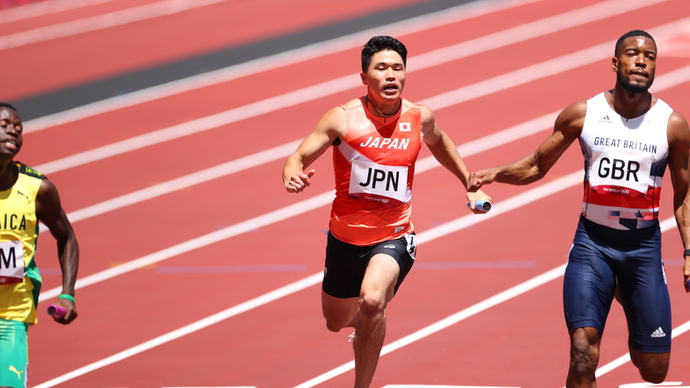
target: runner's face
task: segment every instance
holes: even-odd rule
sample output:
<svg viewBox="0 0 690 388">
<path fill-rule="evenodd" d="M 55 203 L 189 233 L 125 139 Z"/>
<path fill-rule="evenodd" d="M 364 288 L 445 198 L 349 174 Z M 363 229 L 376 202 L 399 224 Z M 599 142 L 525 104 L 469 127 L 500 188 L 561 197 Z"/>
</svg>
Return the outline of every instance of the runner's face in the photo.
<svg viewBox="0 0 690 388">
<path fill-rule="evenodd" d="M 378 96 L 384 100 L 394 101 L 400 98 L 405 84 L 406 72 L 401 56 L 393 50 L 386 50 L 374 54 L 370 65 L 366 74 L 362 74 L 362 82 L 369 87 L 369 96 Z"/>
<path fill-rule="evenodd" d="M 642 36 L 635 36 L 624 40 L 619 52 L 613 60 L 613 70 L 616 71 L 618 83 L 627 91 L 631 93 L 645 93 L 653 83 L 655 72 L 657 47 L 653 40 Z"/>
<path fill-rule="evenodd" d="M 19 151 L 23 143 L 22 133 L 23 129 L 21 121 L 16 111 L 6 107 L 0 107 L 0 155 L 14 157 Z"/>
</svg>

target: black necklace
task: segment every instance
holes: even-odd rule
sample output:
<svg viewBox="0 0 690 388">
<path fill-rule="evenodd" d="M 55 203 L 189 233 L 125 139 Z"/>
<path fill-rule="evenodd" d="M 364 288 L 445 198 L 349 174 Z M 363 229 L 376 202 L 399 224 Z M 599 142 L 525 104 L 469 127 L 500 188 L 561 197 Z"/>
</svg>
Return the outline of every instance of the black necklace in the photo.
<svg viewBox="0 0 690 388">
<path fill-rule="evenodd" d="M 384 112 L 375 105 L 371 101 L 367 96 L 366 99 L 367 103 L 371 105 L 377 113 L 378 112 L 380 115 L 385 116 L 389 116 L 389 117 L 394 115 L 398 113 L 399 108 L 394 111 L 396 112 L 390 113 L 386 113 Z"/>
</svg>

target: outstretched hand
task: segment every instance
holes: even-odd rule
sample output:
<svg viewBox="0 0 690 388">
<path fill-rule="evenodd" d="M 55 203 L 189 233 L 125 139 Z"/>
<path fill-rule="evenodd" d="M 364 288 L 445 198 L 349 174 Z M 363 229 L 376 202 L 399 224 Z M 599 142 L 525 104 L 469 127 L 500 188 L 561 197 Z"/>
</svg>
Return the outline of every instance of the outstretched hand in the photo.
<svg viewBox="0 0 690 388">
<path fill-rule="evenodd" d="M 301 172 L 293 175 L 289 177 L 286 182 L 284 182 L 286 190 L 290 193 L 299 193 L 303 191 L 307 187 L 310 185 L 310 178 L 315 174 L 315 170 L 313 169 L 307 172 Z"/>
<path fill-rule="evenodd" d="M 474 192 L 480 189 L 483 185 L 492 183 L 495 177 L 495 173 L 491 170 L 487 169 L 488 170 L 481 170 L 471 173 L 469 178 L 467 182 L 467 186 L 466 188 L 468 192 Z"/>
</svg>

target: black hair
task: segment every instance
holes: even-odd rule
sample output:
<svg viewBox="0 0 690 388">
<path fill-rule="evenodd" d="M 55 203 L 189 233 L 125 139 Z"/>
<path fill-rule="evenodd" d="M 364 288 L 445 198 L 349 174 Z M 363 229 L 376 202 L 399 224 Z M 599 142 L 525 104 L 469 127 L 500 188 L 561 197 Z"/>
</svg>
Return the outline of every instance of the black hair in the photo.
<svg viewBox="0 0 690 388">
<path fill-rule="evenodd" d="M 656 43 L 653 37 L 647 32 L 643 30 L 632 30 L 622 35 L 617 41 L 615 46 L 614 55 L 618 57 L 618 55 L 623 43 L 627 38 L 641 36 L 651 39 L 655 43 Z"/>
<path fill-rule="evenodd" d="M 0 108 L 5 107 L 13 110 L 18 113 L 18 111 L 14 106 L 9 103 L 0 101 Z"/>
<path fill-rule="evenodd" d="M 404 44 L 395 38 L 388 36 L 374 36 L 364 45 L 361 54 L 361 60 L 362 72 L 366 73 L 371 63 L 373 56 L 377 53 L 383 51 L 390 50 L 394 51 L 400 55 L 403 61 L 403 64 L 406 65 L 407 55 L 407 50 Z"/>
</svg>

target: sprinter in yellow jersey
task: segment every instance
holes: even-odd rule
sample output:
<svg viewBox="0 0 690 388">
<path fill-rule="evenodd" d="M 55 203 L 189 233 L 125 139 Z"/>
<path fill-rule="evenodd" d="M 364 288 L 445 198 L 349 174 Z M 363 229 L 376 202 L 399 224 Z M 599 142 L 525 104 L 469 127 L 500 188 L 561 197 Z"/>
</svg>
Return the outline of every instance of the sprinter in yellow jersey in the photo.
<svg viewBox="0 0 690 388">
<path fill-rule="evenodd" d="M 427 106 L 414 104 L 400 97 L 405 84 L 407 50 L 401 42 L 389 36 L 375 36 L 365 45 L 361 53 L 362 65 L 361 79 L 366 88 L 366 94 L 329 110 L 286 162 L 283 171 L 283 182 L 287 192 L 300 193 L 308 186 L 315 170 L 304 171 L 332 145 L 337 198 L 333 202 L 326 252 L 326 268 L 322 289 L 322 308 L 328 330 L 337 332 L 346 327 L 356 328 L 353 344 L 355 356 L 355 388 L 366 388 L 370 386 L 383 344 L 386 327 L 386 307 L 414 263 L 416 244 L 410 205 L 415 164 L 422 144 L 426 144 L 436 159 L 464 184 L 468 183 L 469 172 L 451 139 L 436 125 L 433 113 Z M 474 213 L 475 200 L 491 200 L 483 191 L 475 190 L 466 194 Z"/>
<path fill-rule="evenodd" d="M 37 307 L 42 279 L 34 261 L 39 222 L 47 226 L 57 243 L 60 266 L 62 270 L 62 292 L 55 303 L 66 310 L 64 317 L 54 318 L 57 323 L 68 324 L 77 317 L 74 296 L 74 287 L 77 275 L 79 252 L 77 241 L 73 229 L 62 208 L 56 187 L 40 173 L 14 159 L 23 145 L 23 126 L 17 110 L 10 104 L 0 102 L 0 387 L 23 388 L 27 386 L 28 353 L 27 340 L 28 327 L 37 323 Z"/>
</svg>

